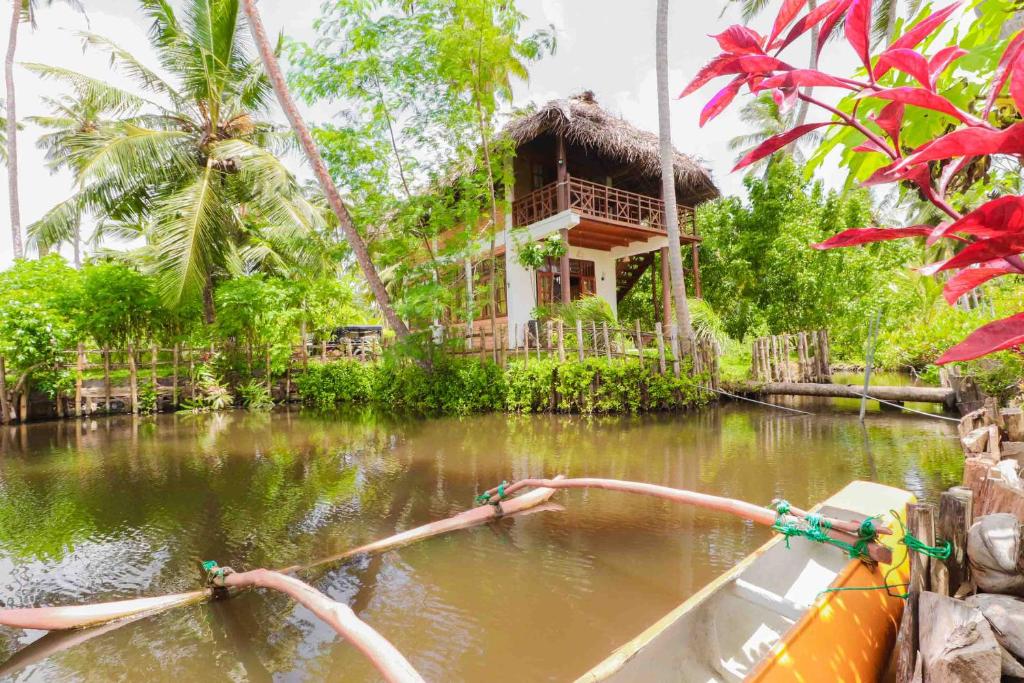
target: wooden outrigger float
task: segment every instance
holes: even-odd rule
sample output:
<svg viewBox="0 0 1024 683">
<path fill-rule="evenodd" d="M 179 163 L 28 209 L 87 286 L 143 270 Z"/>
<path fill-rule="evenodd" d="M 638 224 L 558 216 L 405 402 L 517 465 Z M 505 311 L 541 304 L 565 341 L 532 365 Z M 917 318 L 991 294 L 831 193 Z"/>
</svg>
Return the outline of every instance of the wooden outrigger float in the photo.
<svg viewBox="0 0 1024 683">
<path fill-rule="evenodd" d="M 868 564 L 805 538 L 775 537 L 578 679 L 577 683 L 644 681 L 871 681 L 880 679 L 888 663 L 904 603 L 901 596 L 910 571 L 905 552 L 894 552 L 895 561 Z M 855 481 L 817 507 L 814 512 L 836 519 L 856 520 L 878 515 L 889 524 L 897 523 L 890 511 L 897 511 L 901 518 L 914 496 L 906 491 L 870 482 Z M 878 540 L 892 550 L 902 539 L 893 535 L 881 535 Z"/>
</svg>

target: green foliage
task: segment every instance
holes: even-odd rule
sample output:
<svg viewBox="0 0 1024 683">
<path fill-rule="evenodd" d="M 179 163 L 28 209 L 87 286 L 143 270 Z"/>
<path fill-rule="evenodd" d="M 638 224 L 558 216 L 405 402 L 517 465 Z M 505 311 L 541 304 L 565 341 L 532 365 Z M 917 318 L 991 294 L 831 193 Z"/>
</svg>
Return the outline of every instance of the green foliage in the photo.
<svg viewBox="0 0 1024 683">
<path fill-rule="evenodd" d="M 17 382 L 31 380 L 36 387 L 53 394 L 58 386 L 66 383 L 68 378 L 54 368 L 62 351 L 71 345 L 74 331 L 59 293 L 63 287 L 73 285 L 78 273 L 67 266 L 63 259 L 56 254 L 34 261 L 17 260 L 12 267 L 0 274 L 0 353 L 5 359 L 7 371 L 14 374 Z"/>
<path fill-rule="evenodd" d="M 215 373 L 212 365 L 201 365 L 196 370 L 196 376 L 197 392 L 195 398 L 183 402 L 183 412 L 191 412 L 195 413 L 220 411 L 232 407 L 234 403 L 234 398 L 223 379 Z"/>
<path fill-rule="evenodd" d="M 667 374 L 662 376 L 653 371 L 653 365 L 616 361 L 593 357 L 580 362 L 567 362 L 558 366 L 555 387 L 558 394 L 558 408 L 563 411 L 587 413 L 611 413 L 620 412 L 637 413 L 645 411 L 683 408 L 700 402 L 695 382 L 682 373 L 679 379 Z"/>
<path fill-rule="evenodd" d="M 870 313 L 885 305 L 892 311 L 903 305 L 890 285 L 919 249 L 905 243 L 881 243 L 864 249 L 819 251 L 810 246 L 844 229 L 872 224 L 870 196 L 860 189 L 843 194 L 825 193 L 820 184 L 809 184 L 790 157 L 780 156 L 769 166 L 764 178 L 749 176 L 744 180 L 750 197 L 746 205 L 737 198 L 725 198 L 700 206 L 698 218 L 702 233 L 701 262 L 705 298 L 722 319 L 726 332 L 736 339 L 763 332 L 776 333 L 828 328 L 832 336 L 834 357 L 860 353 Z"/>
<path fill-rule="evenodd" d="M 378 365 L 373 382 L 373 397 L 375 401 L 393 408 L 428 414 L 447 414 L 460 415 L 502 409 L 504 405 L 505 383 L 503 373 L 495 363 L 474 358 L 460 358 L 442 357 L 430 367 L 421 364 L 390 359 Z"/>
<path fill-rule="evenodd" d="M 294 382 L 303 401 L 321 408 L 327 408 L 339 403 L 365 403 L 372 399 L 373 376 L 375 367 L 355 360 L 347 359 L 324 363 L 311 362 L 306 370 L 295 377 Z"/>
<path fill-rule="evenodd" d="M 567 304 L 557 303 L 540 306 L 534 311 L 535 316 L 539 321 L 562 320 L 564 326 L 567 331 L 574 330 L 578 320 L 588 326 L 592 322 L 596 322 L 600 327 L 600 323 L 607 323 L 611 326 L 616 325 L 616 319 L 609 303 L 600 296 L 584 296 Z"/>
<path fill-rule="evenodd" d="M 137 391 L 138 411 L 143 414 L 151 414 L 157 412 L 158 402 L 158 396 L 157 389 L 151 381 L 145 380 L 139 383 Z"/>
<path fill-rule="evenodd" d="M 218 315 L 214 327 L 216 335 L 222 340 L 229 340 L 253 350 L 260 350 L 287 343 L 296 330 L 295 311 L 291 306 L 293 294 L 282 280 L 258 275 L 250 275 L 223 282 L 218 287 L 215 293 Z"/>
<path fill-rule="evenodd" d="M 91 337 L 101 347 L 123 348 L 130 343 L 138 344 L 152 337 L 165 313 L 155 290 L 153 279 L 124 264 L 113 262 L 100 262 L 87 265 L 80 271 L 76 287 L 64 287 L 64 297 L 68 304 L 74 325 L 83 336 Z"/>
<path fill-rule="evenodd" d="M 274 404 L 270 390 L 264 380 L 252 379 L 250 381 L 238 387 L 238 392 L 244 407 L 249 410 L 256 411 L 261 411 L 273 409 Z"/>
<path fill-rule="evenodd" d="M 559 365 L 558 360 L 550 357 L 528 363 L 511 363 L 505 372 L 506 388 L 506 408 L 514 412 L 540 412 L 548 410 L 555 395 L 556 378 Z"/>
</svg>

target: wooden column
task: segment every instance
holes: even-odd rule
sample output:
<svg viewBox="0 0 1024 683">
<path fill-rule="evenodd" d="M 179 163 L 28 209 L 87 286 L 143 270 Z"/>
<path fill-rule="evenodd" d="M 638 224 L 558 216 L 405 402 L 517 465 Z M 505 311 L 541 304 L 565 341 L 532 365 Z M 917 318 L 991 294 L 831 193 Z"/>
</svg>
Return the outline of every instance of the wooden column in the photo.
<svg viewBox="0 0 1024 683">
<path fill-rule="evenodd" d="M 561 241 L 566 245 L 565 253 L 562 254 L 559 260 L 560 286 L 561 303 L 566 304 L 571 301 L 570 266 L 570 258 L 568 253 L 569 235 L 568 229 L 560 229 Z"/>
<path fill-rule="evenodd" d="M 660 251 L 661 275 L 662 305 L 662 321 L 663 325 L 668 325 L 672 317 L 672 304 L 671 279 L 669 257 L 669 251 L 667 247 L 663 247 Z"/>
</svg>

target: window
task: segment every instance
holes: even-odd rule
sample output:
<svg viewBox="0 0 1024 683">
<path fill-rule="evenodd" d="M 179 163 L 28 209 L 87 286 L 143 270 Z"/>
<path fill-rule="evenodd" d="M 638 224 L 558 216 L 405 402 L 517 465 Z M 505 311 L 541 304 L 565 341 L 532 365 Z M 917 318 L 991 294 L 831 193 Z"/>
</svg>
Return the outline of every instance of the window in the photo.
<svg viewBox="0 0 1024 683">
<path fill-rule="evenodd" d="M 570 287 L 571 301 L 596 294 L 595 265 L 593 261 L 574 259 L 570 259 L 569 265 Z M 542 305 L 561 301 L 561 282 L 559 262 L 549 262 L 540 268 L 537 274 L 538 302 Z"/>
<path fill-rule="evenodd" d="M 531 168 L 531 179 L 532 189 L 535 190 L 539 189 L 545 185 L 545 171 L 543 165 L 539 164 L 533 164 Z"/>
</svg>

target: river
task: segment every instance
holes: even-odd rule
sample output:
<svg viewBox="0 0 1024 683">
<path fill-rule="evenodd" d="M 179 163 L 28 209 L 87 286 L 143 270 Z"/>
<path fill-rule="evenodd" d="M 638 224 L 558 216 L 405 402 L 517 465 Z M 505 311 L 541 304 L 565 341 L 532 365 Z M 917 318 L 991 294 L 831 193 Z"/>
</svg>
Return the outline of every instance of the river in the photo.
<svg viewBox="0 0 1024 683">
<path fill-rule="evenodd" d="M 200 584 L 200 561 L 213 559 L 241 570 L 309 561 L 467 508 L 479 491 L 506 479 L 559 474 L 634 479 L 732 496 L 763 504 L 778 496 L 808 507 L 857 477 L 900 486 L 929 499 L 959 480 L 962 460 L 953 423 L 926 417 L 873 411 L 864 428 L 856 417 L 856 403 L 806 400 L 796 404 L 817 414 L 806 417 L 757 406 L 726 404 L 694 413 L 637 417 L 521 416 L 491 415 L 458 419 L 397 418 L 363 410 L 323 414 L 304 410 L 133 418 L 126 416 L 0 428 L 0 599 L 12 606 L 72 604 L 188 590 Z M 317 588 L 345 603 L 398 647 L 429 681 L 566 681 L 582 673 L 767 539 L 768 530 L 724 516 L 604 491 L 566 491 L 554 497 L 565 510 L 541 512 L 442 537 L 337 568 L 313 580 Z M 253 591 L 230 600 L 180 609 L 123 625 L 69 647 L 41 633 L 0 629 L 0 675 L 19 681 L 373 681 L 377 677 L 352 647 L 282 596 Z"/>
</svg>

